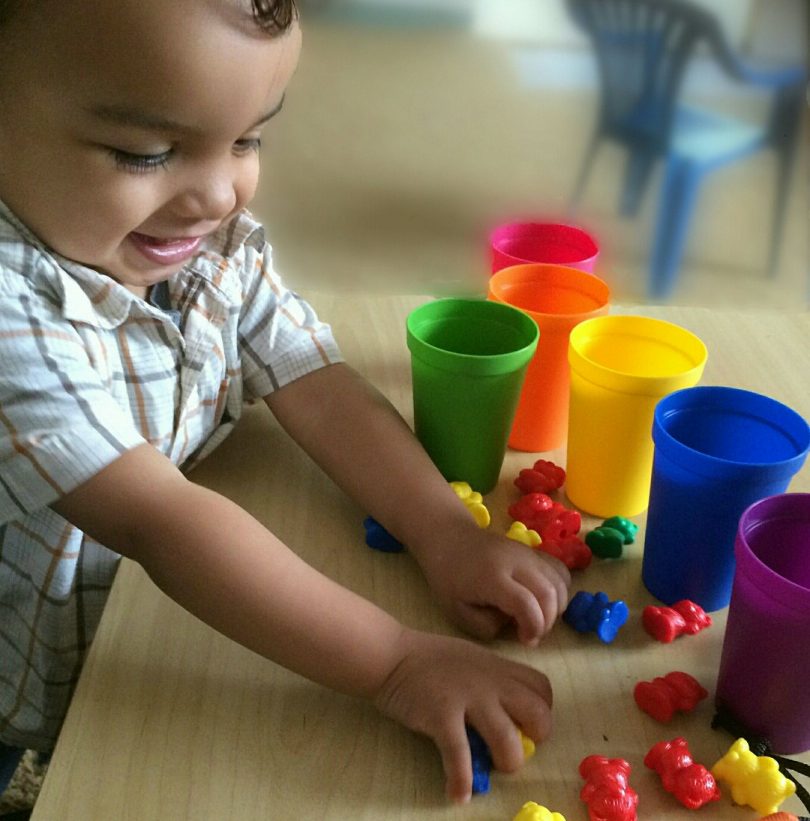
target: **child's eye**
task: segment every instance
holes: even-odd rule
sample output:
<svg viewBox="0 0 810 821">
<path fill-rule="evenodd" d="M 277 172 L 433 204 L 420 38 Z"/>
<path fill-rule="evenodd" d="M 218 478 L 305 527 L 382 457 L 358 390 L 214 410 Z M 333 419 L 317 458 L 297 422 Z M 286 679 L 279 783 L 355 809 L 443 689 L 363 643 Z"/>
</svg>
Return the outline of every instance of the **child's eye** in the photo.
<svg viewBox="0 0 810 821">
<path fill-rule="evenodd" d="M 236 141 L 235 146 L 236 153 L 246 153 L 250 151 L 258 151 L 261 145 L 261 140 L 258 138 L 246 138 Z"/>
<path fill-rule="evenodd" d="M 156 154 L 141 154 L 133 153 L 109 147 L 109 151 L 119 168 L 131 173 L 144 173 L 161 168 L 166 168 L 172 151 L 167 151 Z"/>
</svg>

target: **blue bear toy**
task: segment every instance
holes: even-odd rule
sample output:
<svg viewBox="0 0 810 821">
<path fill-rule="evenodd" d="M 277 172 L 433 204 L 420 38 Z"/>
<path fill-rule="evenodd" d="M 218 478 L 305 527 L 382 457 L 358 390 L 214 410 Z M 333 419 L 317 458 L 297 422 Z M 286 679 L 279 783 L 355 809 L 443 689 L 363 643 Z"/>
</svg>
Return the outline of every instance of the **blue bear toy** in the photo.
<svg viewBox="0 0 810 821">
<path fill-rule="evenodd" d="M 473 779 L 472 790 L 474 794 L 488 793 L 490 789 L 490 774 L 493 764 L 490 751 L 486 743 L 477 731 L 468 724 L 465 729 L 469 741 L 472 761 Z"/>
<path fill-rule="evenodd" d="M 579 590 L 571 600 L 563 615 L 563 620 L 579 632 L 595 632 L 601 641 L 605 643 L 611 643 L 615 638 L 619 630 L 626 622 L 630 613 L 626 604 L 621 599 L 611 603 L 604 592 L 598 592 L 594 594 Z"/>
<path fill-rule="evenodd" d="M 364 519 L 363 524 L 366 535 L 365 539 L 368 546 L 376 550 L 383 552 L 403 552 L 405 547 L 397 540 L 378 522 L 370 516 Z"/>
</svg>

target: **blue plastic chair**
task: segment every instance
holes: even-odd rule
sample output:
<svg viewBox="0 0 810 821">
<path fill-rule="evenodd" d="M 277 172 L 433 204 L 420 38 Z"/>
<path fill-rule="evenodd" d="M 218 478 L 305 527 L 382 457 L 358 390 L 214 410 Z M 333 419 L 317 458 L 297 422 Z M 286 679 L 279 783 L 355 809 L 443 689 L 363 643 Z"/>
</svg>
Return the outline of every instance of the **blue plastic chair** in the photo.
<svg viewBox="0 0 810 821">
<path fill-rule="evenodd" d="M 774 70 L 759 70 L 743 63 L 732 51 L 715 17 L 707 10 L 684 0 L 566 0 L 570 16 L 587 33 L 595 49 L 601 88 L 599 115 L 571 201 L 571 216 L 580 201 L 600 140 L 611 139 L 629 149 L 620 209 L 624 216 L 636 215 L 652 171 L 659 159 L 666 163 L 649 264 L 648 295 L 653 298 L 669 297 L 676 282 L 687 238 L 689 224 L 701 180 L 709 172 L 763 149 L 773 149 L 779 158 L 768 273 L 776 274 L 791 166 L 794 158 L 804 97 L 805 66 L 792 66 Z M 764 89 L 772 97 L 768 121 L 757 125 L 711 111 L 687 107 L 679 102 L 682 81 L 689 59 L 703 42 L 727 75 L 742 83 Z"/>
</svg>

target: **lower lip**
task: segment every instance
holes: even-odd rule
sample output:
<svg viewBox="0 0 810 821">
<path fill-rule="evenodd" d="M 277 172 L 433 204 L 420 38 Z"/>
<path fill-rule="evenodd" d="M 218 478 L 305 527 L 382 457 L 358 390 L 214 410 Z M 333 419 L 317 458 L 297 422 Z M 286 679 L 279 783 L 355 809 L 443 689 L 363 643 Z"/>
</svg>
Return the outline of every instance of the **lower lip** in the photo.
<svg viewBox="0 0 810 821">
<path fill-rule="evenodd" d="M 161 265 L 170 265 L 183 262 L 193 256 L 202 241 L 202 237 L 180 238 L 166 241 L 133 232 L 129 236 L 130 240 L 142 255 L 152 262 Z"/>
</svg>

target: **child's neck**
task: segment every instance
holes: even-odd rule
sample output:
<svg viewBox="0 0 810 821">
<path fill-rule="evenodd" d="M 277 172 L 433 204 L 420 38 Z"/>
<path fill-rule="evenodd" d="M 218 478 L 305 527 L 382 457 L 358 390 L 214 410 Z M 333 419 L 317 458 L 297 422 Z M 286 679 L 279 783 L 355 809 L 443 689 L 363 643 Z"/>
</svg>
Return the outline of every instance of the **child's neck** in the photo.
<svg viewBox="0 0 810 821">
<path fill-rule="evenodd" d="M 132 293 L 144 300 L 146 300 L 148 296 L 149 290 L 149 286 L 126 285 L 125 283 L 124 287 Z"/>
</svg>

